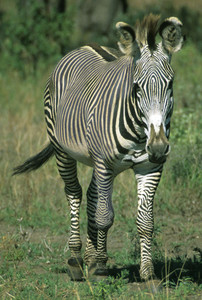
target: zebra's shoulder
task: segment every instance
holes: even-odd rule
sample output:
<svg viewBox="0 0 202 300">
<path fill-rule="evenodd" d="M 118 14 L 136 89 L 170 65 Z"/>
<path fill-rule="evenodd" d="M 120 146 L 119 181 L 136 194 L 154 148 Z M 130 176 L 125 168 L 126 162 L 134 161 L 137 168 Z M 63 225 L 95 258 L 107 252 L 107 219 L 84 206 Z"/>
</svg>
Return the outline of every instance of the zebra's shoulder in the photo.
<svg viewBox="0 0 202 300">
<path fill-rule="evenodd" d="M 86 49 L 87 49 L 100 56 L 106 61 L 109 62 L 113 61 L 122 56 L 124 55 L 118 50 L 113 48 L 102 46 L 96 43 L 91 43 L 84 46 L 81 48 Z"/>
</svg>

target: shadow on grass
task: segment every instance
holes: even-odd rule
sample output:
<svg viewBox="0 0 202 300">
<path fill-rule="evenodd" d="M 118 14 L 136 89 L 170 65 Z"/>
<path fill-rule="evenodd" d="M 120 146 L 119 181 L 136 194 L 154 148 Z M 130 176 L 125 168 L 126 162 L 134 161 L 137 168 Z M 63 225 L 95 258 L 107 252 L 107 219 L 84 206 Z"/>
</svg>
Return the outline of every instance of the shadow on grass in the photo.
<svg viewBox="0 0 202 300">
<path fill-rule="evenodd" d="M 178 283 L 180 279 L 185 278 L 189 278 L 193 281 L 198 284 L 202 284 L 202 280 L 201 276 L 202 270 L 202 261 L 193 260 L 189 259 L 186 261 L 180 258 L 173 260 L 167 260 L 167 262 L 158 261 L 154 262 L 154 266 L 156 277 L 164 282 L 168 281 L 174 284 Z M 108 275 L 115 278 L 120 278 L 123 273 L 128 274 L 123 277 L 128 280 L 129 283 L 138 282 L 142 281 L 139 274 L 139 265 L 132 265 L 128 266 L 119 268 L 114 266 L 114 267 L 108 269 Z M 56 268 L 53 272 L 60 273 L 69 273 L 68 268 Z"/>
<path fill-rule="evenodd" d="M 156 277 L 161 280 L 166 281 L 172 282 L 176 284 L 184 277 L 190 278 L 192 280 L 196 283 L 198 284 L 202 284 L 202 280 L 201 276 L 202 270 L 202 261 L 188 259 L 186 261 L 180 258 L 173 260 L 169 260 L 165 263 L 166 262 L 158 261 L 154 262 L 154 266 Z M 122 272 L 127 271 L 128 276 L 126 276 L 129 282 L 141 282 L 141 279 L 139 273 L 139 265 L 130 265 L 130 266 L 119 268 L 114 267 L 109 269 L 109 275 L 116 278 L 116 277 L 120 277 Z"/>
</svg>

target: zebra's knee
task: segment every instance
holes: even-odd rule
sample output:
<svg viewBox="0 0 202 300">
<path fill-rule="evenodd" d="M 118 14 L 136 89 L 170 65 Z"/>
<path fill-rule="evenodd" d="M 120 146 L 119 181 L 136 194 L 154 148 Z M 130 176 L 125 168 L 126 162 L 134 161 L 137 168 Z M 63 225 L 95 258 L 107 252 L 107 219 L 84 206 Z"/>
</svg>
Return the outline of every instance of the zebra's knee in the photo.
<svg viewBox="0 0 202 300">
<path fill-rule="evenodd" d="M 112 219 L 107 219 L 103 220 L 97 219 L 96 222 L 96 226 L 98 230 L 107 231 L 108 231 L 108 230 L 113 224 L 113 219 L 111 218 Z"/>
<path fill-rule="evenodd" d="M 95 216 L 95 220 L 96 226 L 98 230 L 107 231 L 113 224 L 114 219 L 114 215 L 113 211 L 108 211 L 104 213 L 102 211 L 101 213 L 99 209 L 96 212 Z"/>
</svg>

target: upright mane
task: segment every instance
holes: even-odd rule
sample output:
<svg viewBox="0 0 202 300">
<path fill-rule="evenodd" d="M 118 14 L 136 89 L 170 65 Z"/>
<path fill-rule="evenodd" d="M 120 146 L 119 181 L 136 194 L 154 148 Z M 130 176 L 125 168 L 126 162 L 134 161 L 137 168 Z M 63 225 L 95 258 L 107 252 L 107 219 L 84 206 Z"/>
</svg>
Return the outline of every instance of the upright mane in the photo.
<svg viewBox="0 0 202 300">
<path fill-rule="evenodd" d="M 151 14 L 147 16 L 140 22 L 139 19 L 136 23 L 135 28 L 136 39 L 138 43 L 140 48 L 141 48 L 146 45 L 148 45 L 148 46 L 151 51 L 154 50 L 155 50 L 156 47 L 155 38 L 159 28 L 159 21 L 160 17 L 159 15 L 155 15 Z"/>
</svg>

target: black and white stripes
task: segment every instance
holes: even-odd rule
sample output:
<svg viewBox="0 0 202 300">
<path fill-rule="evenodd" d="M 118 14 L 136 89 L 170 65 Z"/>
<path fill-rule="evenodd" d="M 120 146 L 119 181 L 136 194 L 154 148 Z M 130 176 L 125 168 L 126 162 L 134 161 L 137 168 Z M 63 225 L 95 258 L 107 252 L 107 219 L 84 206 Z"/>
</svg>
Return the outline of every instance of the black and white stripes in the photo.
<svg viewBox="0 0 202 300">
<path fill-rule="evenodd" d="M 15 173 L 20 173 L 38 168 L 54 153 L 56 157 L 59 172 L 65 183 L 65 193 L 70 206 L 71 227 L 69 245 L 71 256 L 69 263 L 73 279 L 80 279 L 81 275 L 80 270 L 82 260 L 80 251 L 82 246 L 79 227 L 79 212 L 82 196 L 82 191 L 77 176 L 76 160 L 93 167 L 92 179 L 87 192 L 87 204 L 88 226 L 85 260 L 88 266 L 96 265 L 97 269 L 104 268 L 108 259 L 107 252 L 107 231 L 113 225 L 114 215 L 112 200 L 113 180 L 119 173 L 129 168 L 133 168 L 138 184 L 138 205 L 137 228 L 140 236 L 141 252 L 141 261 L 140 274 L 143 280 L 153 276 L 153 268 L 151 256 L 151 248 L 153 228 L 153 198 L 161 176 L 163 165 L 170 150 L 168 138 L 170 129 L 170 120 L 173 108 L 173 98 L 172 85 L 174 73 L 170 65 L 171 54 L 181 48 L 182 39 L 179 35 L 182 24 L 178 19 L 174 18 L 167 19 L 161 27 L 162 42 L 156 45 L 155 38 L 158 31 L 158 17 L 149 14 L 142 23 L 138 23 L 135 30 L 127 24 L 120 22 L 116 26 L 120 33 L 119 50 L 99 46 L 95 44 L 84 46 L 69 53 L 59 62 L 47 83 L 44 96 L 45 115 L 50 145 L 44 150 L 17 168 Z M 169 32 L 178 31 L 174 44 L 169 41 Z"/>
</svg>

